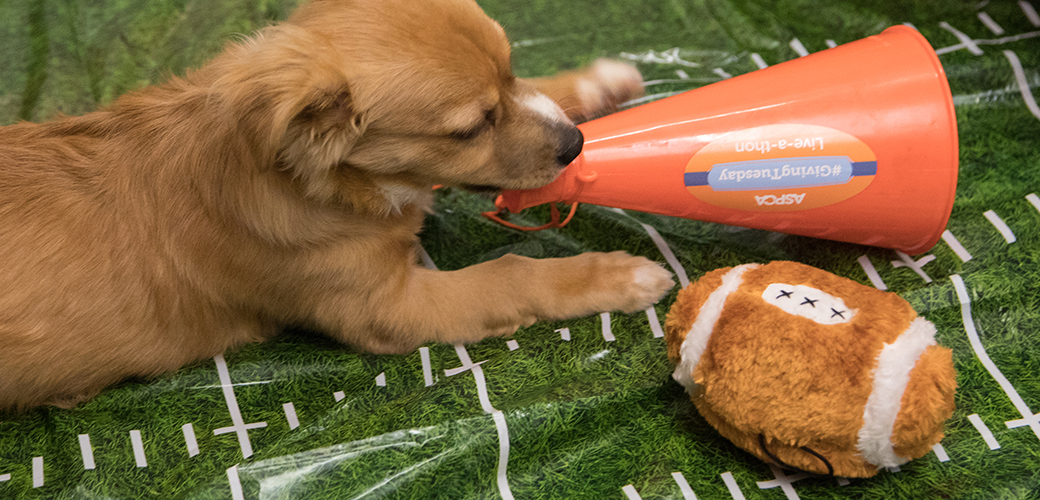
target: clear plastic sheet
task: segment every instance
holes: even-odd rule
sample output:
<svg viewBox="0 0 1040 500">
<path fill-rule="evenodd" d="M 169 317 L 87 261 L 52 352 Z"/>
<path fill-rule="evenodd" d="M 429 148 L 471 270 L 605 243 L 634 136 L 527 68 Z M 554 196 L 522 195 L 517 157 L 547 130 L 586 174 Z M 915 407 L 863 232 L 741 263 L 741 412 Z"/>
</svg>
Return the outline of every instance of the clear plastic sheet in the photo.
<svg viewBox="0 0 1040 500">
<path fill-rule="evenodd" d="M 507 339 L 491 339 L 471 346 L 430 345 L 407 356 L 379 356 L 357 352 L 312 332 L 288 331 L 266 344 L 252 345 L 153 380 L 127 381 L 73 410 L 41 409 L 0 422 L 0 498 L 138 499 L 143 498 L 494 498 L 559 499 L 582 498 L 1040 498 L 1040 428 L 1034 415 L 1040 408 L 1040 310 L 1040 199 L 1040 115 L 1033 88 L 1040 84 L 1040 2 L 888 0 L 577 0 L 554 2 L 487 0 L 480 3 L 512 36 L 517 74 L 533 77 L 579 66 L 603 56 L 632 60 L 645 73 L 649 101 L 877 33 L 893 24 L 912 23 L 939 52 L 955 96 L 961 141 L 960 183 L 947 237 L 925 255 L 905 259 L 892 251 L 583 205 L 568 227 L 526 235 L 494 225 L 479 216 L 492 202 L 472 194 L 443 189 L 421 240 L 434 265 L 453 270 L 511 252 L 539 258 L 620 249 L 663 262 L 668 251 L 691 281 L 717 267 L 784 259 L 800 261 L 901 295 L 939 328 L 939 342 L 953 349 L 958 378 L 957 411 L 947 425 L 947 436 L 932 454 L 870 479 L 806 477 L 775 469 L 736 448 L 705 423 L 671 375 L 664 344 L 656 330 L 676 292 L 665 298 L 652 314 L 616 314 L 534 325 Z M 22 1 L 0 2 L 0 122 L 86 112 L 131 89 L 202 62 L 230 38 L 289 14 L 293 0 Z M 544 206 L 511 218 L 529 225 L 549 219 Z"/>
</svg>

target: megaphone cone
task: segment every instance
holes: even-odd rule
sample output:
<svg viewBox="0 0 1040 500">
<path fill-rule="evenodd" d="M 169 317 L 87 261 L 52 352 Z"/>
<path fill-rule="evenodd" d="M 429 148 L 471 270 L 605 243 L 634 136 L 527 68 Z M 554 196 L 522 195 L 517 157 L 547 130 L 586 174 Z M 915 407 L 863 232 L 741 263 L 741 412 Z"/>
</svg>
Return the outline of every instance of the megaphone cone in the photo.
<svg viewBox="0 0 1040 500">
<path fill-rule="evenodd" d="M 555 181 L 539 189 L 506 191 L 496 201 L 497 207 L 515 213 L 528 207 L 551 202 L 580 202 L 902 250 L 910 255 L 926 251 L 940 239 L 952 209 L 957 177 L 958 141 L 952 99 L 943 69 L 928 42 L 913 28 L 894 26 L 880 34 L 588 122 L 579 126 L 586 139 L 583 152 Z"/>
</svg>

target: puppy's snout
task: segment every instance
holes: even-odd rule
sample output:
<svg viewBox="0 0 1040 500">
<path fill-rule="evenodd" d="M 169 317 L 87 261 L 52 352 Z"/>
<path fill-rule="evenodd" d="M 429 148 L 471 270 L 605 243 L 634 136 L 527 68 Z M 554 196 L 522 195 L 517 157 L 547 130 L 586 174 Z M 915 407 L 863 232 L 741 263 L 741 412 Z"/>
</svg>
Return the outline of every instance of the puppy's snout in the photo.
<svg viewBox="0 0 1040 500">
<path fill-rule="evenodd" d="M 583 145 L 584 139 L 583 135 L 579 129 L 572 125 L 564 125 L 559 133 L 560 143 L 557 159 L 561 166 L 565 166 L 569 164 L 581 153 Z"/>
</svg>

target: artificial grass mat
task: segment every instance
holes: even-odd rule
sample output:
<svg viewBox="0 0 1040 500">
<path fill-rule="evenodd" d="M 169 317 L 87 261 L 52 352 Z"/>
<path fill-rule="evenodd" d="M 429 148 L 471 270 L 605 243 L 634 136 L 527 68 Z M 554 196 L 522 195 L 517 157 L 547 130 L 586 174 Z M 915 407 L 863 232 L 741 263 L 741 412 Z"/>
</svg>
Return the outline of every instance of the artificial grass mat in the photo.
<svg viewBox="0 0 1040 500">
<path fill-rule="evenodd" d="M 940 241 L 922 272 L 890 264 L 900 259 L 893 251 L 588 206 L 565 229 L 523 234 L 494 225 L 478 216 L 491 202 L 464 192 L 444 190 L 422 236 L 423 247 L 440 269 L 456 269 L 511 252 L 536 257 L 619 250 L 665 260 L 641 224 L 651 225 L 662 235 L 691 279 L 720 267 L 782 259 L 803 262 L 872 285 L 860 260 L 865 257 L 888 289 L 899 293 L 939 328 L 939 342 L 953 349 L 958 378 L 957 408 L 942 443 L 947 460 L 934 453 L 871 479 L 805 478 L 783 488 L 760 489 L 758 483 L 776 479 L 769 466 L 731 445 L 705 423 L 671 375 L 662 339 L 654 338 L 646 314 L 610 315 L 613 342 L 604 340 L 600 316 L 534 325 L 515 334 L 516 351 L 502 338 L 467 346 L 465 354 L 481 368 L 447 376 L 463 363 L 452 345 L 428 345 L 431 386 L 424 377 L 422 353 L 386 357 L 360 353 L 311 332 L 286 332 L 273 341 L 225 354 L 243 424 L 266 423 L 246 431 L 253 453 L 245 459 L 236 433 L 213 433 L 233 423 L 214 359 L 155 380 L 129 381 L 72 410 L 45 408 L 0 423 L 0 498 L 233 498 L 236 480 L 243 498 L 501 498 L 504 490 L 498 476 L 504 441 L 510 446 L 504 482 L 515 499 L 627 498 L 621 487 L 631 484 L 642 498 L 686 498 L 672 474 L 679 472 L 699 499 L 736 498 L 722 477 L 728 471 L 746 499 L 815 498 L 1040 498 L 1040 438 L 1027 427 L 1010 428 L 1004 423 L 1024 418 L 973 351 L 952 274 L 962 277 L 970 301 L 970 318 L 987 353 L 1033 413 L 1040 408 L 1040 310 L 1040 212 L 1025 196 L 1040 190 L 1040 119 L 1028 108 L 1006 50 L 1018 57 L 1029 92 L 1040 83 L 1040 24 L 1029 1 L 579 0 L 560 1 L 482 0 L 485 9 L 503 24 L 514 42 L 514 67 L 521 77 L 549 74 L 608 56 L 637 60 L 653 95 L 686 90 L 756 69 L 753 52 L 772 65 L 798 56 L 790 42 L 796 38 L 811 52 L 874 34 L 893 24 L 911 22 L 939 49 L 955 98 L 961 145 L 960 182 L 948 230 L 972 257 L 968 259 Z M 87 112 L 125 92 L 201 63 L 231 39 L 290 13 L 294 0 L 110 0 L 0 0 L 0 123 Z M 1016 236 L 1011 244 L 983 214 L 996 213 Z M 486 402 L 502 412 L 502 423 L 485 411 L 477 373 L 487 382 Z M 993 450 L 968 416 L 977 415 L 1000 447 Z M 516 218 L 522 221 L 546 220 L 548 211 L 541 207 Z M 196 435 L 198 454 L 189 453 L 184 424 Z M 87 468 L 80 435 L 89 436 L 92 468 Z M 675 297 L 676 289 L 656 307 L 659 320 Z M 292 403 L 299 426 L 291 425 L 284 404 Z M 954 32 L 978 41 L 975 54 Z M 135 452 L 130 431 L 139 431 L 142 450 Z M 985 25 L 990 18 L 1004 33 Z"/>
</svg>

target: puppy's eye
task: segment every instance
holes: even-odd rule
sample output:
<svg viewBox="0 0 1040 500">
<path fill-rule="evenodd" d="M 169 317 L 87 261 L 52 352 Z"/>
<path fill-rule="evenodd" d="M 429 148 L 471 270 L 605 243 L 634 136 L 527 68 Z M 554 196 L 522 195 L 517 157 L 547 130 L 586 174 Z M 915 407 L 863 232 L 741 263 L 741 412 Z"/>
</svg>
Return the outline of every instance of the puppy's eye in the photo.
<svg viewBox="0 0 1040 500">
<path fill-rule="evenodd" d="M 494 108 L 490 110 L 486 111 L 483 121 L 471 128 L 464 130 L 452 132 L 449 136 L 453 139 L 463 141 L 470 140 L 475 138 L 491 128 L 495 125 L 495 113 Z"/>
<path fill-rule="evenodd" d="M 451 133 L 450 136 L 453 140 L 464 141 L 470 140 L 475 138 L 487 129 L 487 125 L 483 123 L 479 126 L 467 130 L 461 131 L 456 131 Z"/>
</svg>

